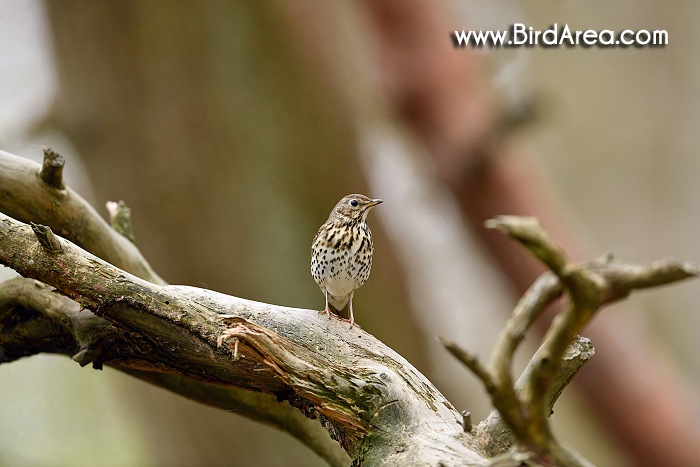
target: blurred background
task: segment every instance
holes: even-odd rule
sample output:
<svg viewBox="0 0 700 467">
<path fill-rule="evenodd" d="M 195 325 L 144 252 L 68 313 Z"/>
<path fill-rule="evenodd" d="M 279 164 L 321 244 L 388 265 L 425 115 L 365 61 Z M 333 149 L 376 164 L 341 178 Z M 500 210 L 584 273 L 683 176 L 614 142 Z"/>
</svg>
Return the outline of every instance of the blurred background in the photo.
<svg viewBox="0 0 700 467">
<path fill-rule="evenodd" d="M 499 214 L 535 214 L 577 261 L 595 258 L 609 251 L 621 260 L 648 261 L 668 257 L 700 259 L 700 158 L 695 154 L 700 143 L 700 63 L 693 58 L 700 42 L 698 2 L 600 1 L 387 0 L 350 2 L 296 1 L 72 1 L 2 0 L 0 10 L 0 148 L 39 161 L 42 146 L 50 146 L 67 158 L 67 182 L 101 211 L 108 200 L 124 200 L 132 209 L 137 244 L 159 274 L 169 282 L 204 287 L 250 299 L 321 310 L 324 299 L 309 273 L 311 239 L 339 198 L 354 191 L 386 200 L 368 219 L 375 236 L 375 257 L 371 280 L 355 295 L 355 316 L 363 328 L 409 359 L 460 409 L 470 410 L 478 421 L 489 412 L 488 401 L 478 383 L 437 344 L 435 335 L 445 335 L 485 358 L 517 298 L 540 271 L 539 266 L 498 234 L 483 231 L 482 219 Z M 181 398 L 112 370 L 94 371 L 57 356 L 38 356 L 0 367 L 0 465 L 190 466 L 195 465 L 323 466 L 314 453 L 284 433 Z M 700 282 L 692 282 L 639 294 L 602 312 L 586 332 L 598 353 L 566 391 L 553 416 L 556 434 L 598 465 L 690 465 L 700 457 L 698 301 Z M 517 21 L 541 30 L 556 22 L 574 29 L 667 29 L 670 44 L 662 48 L 455 48 L 449 36 L 458 29 L 504 30 Z M 539 340 L 535 332 L 527 343 L 531 352 Z"/>
</svg>

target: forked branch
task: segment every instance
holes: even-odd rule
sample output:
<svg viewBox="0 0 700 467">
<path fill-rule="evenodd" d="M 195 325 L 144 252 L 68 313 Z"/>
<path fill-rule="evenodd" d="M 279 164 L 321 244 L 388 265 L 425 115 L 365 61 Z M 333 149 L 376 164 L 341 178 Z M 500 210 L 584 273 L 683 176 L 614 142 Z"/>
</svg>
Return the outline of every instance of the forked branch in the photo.
<svg viewBox="0 0 700 467">
<path fill-rule="evenodd" d="M 540 462 L 567 465 L 583 465 L 585 461 L 556 442 L 550 428 L 548 420 L 555 400 L 577 371 L 594 353 L 589 341 L 576 336 L 601 306 L 627 296 L 633 290 L 670 283 L 697 275 L 698 267 L 686 263 L 674 261 L 661 261 L 643 266 L 613 262 L 611 257 L 589 263 L 579 264 L 572 263 L 561 248 L 550 238 L 534 218 L 502 217 L 488 221 L 487 226 L 502 231 L 520 242 L 552 271 L 541 276 L 521 298 L 497 340 L 487 365 L 483 366 L 474 358 L 450 342 L 443 342 L 449 351 L 460 359 L 480 379 L 491 396 L 497 410 L 475 429 L 481 443 L 491 455 L 502 453 L 514 435 L 519 449 L 531 452 Z M 547 305 L 565 293 L 569 299 L 563 311 L 556 316 L 541 345 L 518 382 L 514 384 L 511 372 L 515 352 L 528 330 Z"/>
</svg>

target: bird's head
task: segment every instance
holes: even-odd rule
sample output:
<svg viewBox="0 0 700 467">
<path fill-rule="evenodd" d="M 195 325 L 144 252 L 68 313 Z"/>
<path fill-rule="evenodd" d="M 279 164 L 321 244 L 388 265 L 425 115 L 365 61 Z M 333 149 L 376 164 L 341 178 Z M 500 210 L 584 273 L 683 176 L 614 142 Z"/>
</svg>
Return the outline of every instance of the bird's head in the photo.
<svg viewBox="0 0 700 467">
<path fill-rule="evenodd" d="M 367 218 L 368 213 L 371 208 L 383 202 L 381 199 L 372 199 L 360 194 L 350 194 L 341 199 L 336 205 L 333 210 L 330 217 L 335 220 L 346 222 L 365 222 Z"/>
</svg>

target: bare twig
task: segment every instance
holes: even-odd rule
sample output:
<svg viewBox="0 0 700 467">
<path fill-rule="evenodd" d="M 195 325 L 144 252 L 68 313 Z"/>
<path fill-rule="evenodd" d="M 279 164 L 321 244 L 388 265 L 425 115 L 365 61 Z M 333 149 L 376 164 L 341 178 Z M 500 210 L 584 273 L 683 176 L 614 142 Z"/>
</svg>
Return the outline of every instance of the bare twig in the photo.
<svg viewBox="0 0 700 467">
<path fill-rule="evenodd" d="M 32 222 L 30 224 L 39 242 L 44 249 L 51 253 L 60 253 L 62 249 L 60 242 L 49 227 L 42 225 L 36 224 Z"/>
<path fill-rule="evenodd" d="M 556 378 L 549 386 L 545 395 L 545 401 L 551 413 L 554 405 L 563 390 L 582 367 L 586 363 L 593 357 L 595 351 L 589 339 L 579 335 L 567 350 L 562 360 L 562 364 L 557 373 Z M 498 410 L 493 410 L 488 417 L 475 428 L 475 435 L 481 444 L 491 457 L 505 453 L 516 441 L 513 433 L 510 429 Z M 541 356 L 536 352 L 516 383 L 515 388 L 516 394 L 522 394 L 526 382 L 531 376 L 532 371 L 541 363 Z"/>
<path fill-rule="evenodd" d="M 555 403 L 561 394 L 563 390 L 569 383 L 580 369 L 594 356 L 595 350 L 589 338 L 581 336 L 577 336 L 568 348 L 562 357 L 561 364 L 554 378 L 548 386 L 544 396 L 544 401 L 549 412 L 551 415 Z M 543 356 L 539 352 L 536 352 L 516 383 L 516 392 L 522 393 L 526 383 L 531 377 L 532 372 L 542 365 Z"/>
<path fill-rule="evenodd" d="M 50 227 L 54 233 L 69 240 L 108 262 L 139 277 L 155 283 L 165 283 L 151 267 L 133 243 L 110 227 L 87 202 L 69 188 L 57 189 L 58 171 L 52 161 L 45 170 L 34 162 L 0 150 L 0 211 L 22 222 L 33 222 Z M 58 159 L 59 155 L 48 149 L 44 152 L 55 155 L 48 159 Z"/>
<path fill-rule="evenodd" d="M 686 263 L 671 261 L 658 262 L 647 266 L 613 263 L 611 258 L 580 265 L 572 263 L 561 248 L 556 245 L 535 219 L 507 216 L 488 221 L 487 226 L 502 231 L 519 241 L 553 271 L 540 277 L 520 300 L 497 341 L 487 367 L 477 365 L 452 343 L 444 342 L 449 351 L 474 372 L 491 395 L 497 411 L 477 428 L 484 446 L 507 446 L 514 435 L 522 449 L 535 450 L 548 461 L 570 465 L 581 465 L 585 463 L 580 457 L 558 444 L 552 436 L 548 421 L 554 402 L 576 372 L 593 355 L 590 343 L 579 339 L 570 347 L 576 336 L 602 305 L 626 296 L 635 289 L 665 284 L 697 275 L 699 268 Z M 546 305 L 561 295 L 564 290 L 568 291 L 569 301 L 565 308 L 553 321 L 540 347 L 516 385 L 512 381 L 511 373 L 513 356 L 525 333 Z M 505 429 L 503 422 L 512 430 L 512 434 Z"/>
<path fill-rule="evenodd" d="M 489 393 L 493 392 L 496 386 L 488 369 L 481 364 L 476 356 L 469 353 L 450 340 L 439 336 L 440 343 L 456 358 L 474 373 L 483 383 Z"/>
<path fill-rule="evenodd" d="M 65 161 L 61 155 L 49 148 L 43 148 L 44 159 L 39 175 L 42 181 L 43 181 L 48 185 L 58 190 L 63 190 L 65 187 L 63 179 L 63 172 Z"/>
<path fill-rule="evenodd" d="M 484 225 L 488 228 L 495 229 L 510 236 L 519 242 L 558 276 L 566 275 L 567 258 L 563 250 L 556 245 L 548 235 L 540 226 L 536 218 L 530 217 L 508 216 L 501 216 L 486 221 Z"/>
<path fill-rule="evenodd" d="M 125 237 L 133 243 L 135 243 L 135 239 L 133 231 L 133 227 L 131 217 L 131 210 L 124 201 L 115 202 L 110 201 L 105 204 L 108 211 L 111 225 L 113 229 Z"/>
<path fill-rule="evenodd" d="M 463 410 L 461 413 L 463 417 L 463 425 L 464 431 L 468 433 L 472 431 L 473 429 L 472 419 L 472 415 L 470 411 Z"/>
</svg>

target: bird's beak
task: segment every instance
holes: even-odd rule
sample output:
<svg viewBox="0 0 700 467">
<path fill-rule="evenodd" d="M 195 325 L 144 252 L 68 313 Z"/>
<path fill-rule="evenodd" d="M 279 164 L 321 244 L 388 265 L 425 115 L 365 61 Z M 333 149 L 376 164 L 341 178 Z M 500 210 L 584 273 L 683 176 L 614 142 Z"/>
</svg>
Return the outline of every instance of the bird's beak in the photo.
<svg viewBox="0 0 700 467">
<path fill-rule="evenodd" d="M 368 207 L 372 207 L 377 205 L 383 202 L 383 200 L 381 199 L 373 199 L 365 206 Z"/>
</svg>

